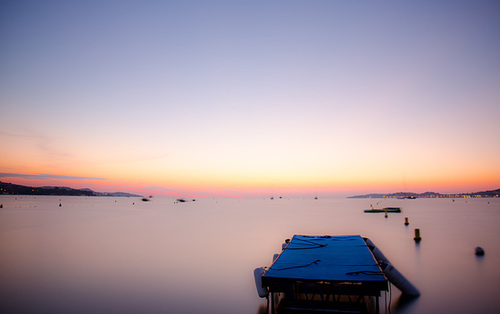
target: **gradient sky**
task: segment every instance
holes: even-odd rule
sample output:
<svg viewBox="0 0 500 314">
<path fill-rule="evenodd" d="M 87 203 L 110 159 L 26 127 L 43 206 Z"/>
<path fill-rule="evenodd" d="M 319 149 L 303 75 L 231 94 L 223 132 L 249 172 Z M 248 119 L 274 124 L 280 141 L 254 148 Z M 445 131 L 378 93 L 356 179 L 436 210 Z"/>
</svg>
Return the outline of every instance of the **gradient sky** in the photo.
<svg viewBox="0 0 500 314">
<path fill-rule="evenodd" d="M 89 187 L 99 191 L 138 191 L 142 193 L 204 196 L 301 195 L 347 195 L 355 193 L 410 191 L 467 192 L 500 188 L 500 1 L 321 1 L 0 1 L 0 181 L 36 185 L 66 185 L 77 188 Z"/>
</svg>

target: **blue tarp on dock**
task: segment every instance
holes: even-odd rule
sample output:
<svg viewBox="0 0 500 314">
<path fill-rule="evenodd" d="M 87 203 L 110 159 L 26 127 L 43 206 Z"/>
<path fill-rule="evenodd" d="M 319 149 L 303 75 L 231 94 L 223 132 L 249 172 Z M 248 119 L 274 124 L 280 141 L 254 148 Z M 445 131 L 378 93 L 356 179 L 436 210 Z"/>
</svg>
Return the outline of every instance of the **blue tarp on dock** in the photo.
<svg viewBox="0 0 500 314">
<path fill-rule="evenodd" d="M 347 236 L 315 236 L 295 235 L 284 251 L 264 275 L 263 280 L 269 283 L 284 280 L 324 281 L 335 282 L 358 282 L 374 284 L 386 285 L 387 281 L 372 255 L 369 249 L 361 236 L 357 235 Z"/>
</svg>

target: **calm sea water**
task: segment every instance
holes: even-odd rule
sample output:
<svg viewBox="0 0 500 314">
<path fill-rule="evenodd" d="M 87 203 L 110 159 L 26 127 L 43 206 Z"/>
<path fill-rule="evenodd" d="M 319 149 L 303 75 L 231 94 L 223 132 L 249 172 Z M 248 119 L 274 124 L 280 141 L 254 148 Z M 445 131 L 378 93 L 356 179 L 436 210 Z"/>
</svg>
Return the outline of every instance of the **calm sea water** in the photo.
<svg viewBox="0 0 500 314">
<path fill-rule="evenodd" d="M 253 276 L 253 268 L 270 265 L 273 254 L 280 252 L 283 240 L 296 234 L 317 235 L 343 235 L 358 234 L 370 238 L 388 258 L 423 294 L 410 302 L 404 301 L 395 287 L 385 297 L 392 313 L 499 313 L 500 306 L 500 199 L 431 199 L 397 200 L 357 199 L 288 199 L 262 200 L 208 199 L 176 204 L 171 198 L 154 198 L 148 203 L 135 198 L 0 196 L 3 207 L 0 211 L 0 313 L 258 313 L 266 303 L 257 296 Z M 400 206 L 404 213 L 384 215 L 363 213 L 371 204 L 375 207 Z M 417 246 L 413 240 L 415 227 L 421 229 L 422 242 Z M 477 246 L 484 247 L 485 257 L 476 257 L 473 250 Z M 404 217 L 409 217 L 410 225 L 404 226 Z"/>
</svg>

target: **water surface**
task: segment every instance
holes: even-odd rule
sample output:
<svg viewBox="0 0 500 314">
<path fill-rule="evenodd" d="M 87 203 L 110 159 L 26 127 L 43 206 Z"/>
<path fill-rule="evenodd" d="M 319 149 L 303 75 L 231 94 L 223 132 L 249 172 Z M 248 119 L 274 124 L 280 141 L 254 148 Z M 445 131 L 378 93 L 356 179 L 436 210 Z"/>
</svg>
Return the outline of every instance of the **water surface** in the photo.
<svg viewBox="0 0 500 314">
<path fill-rule="evenodd" d="M 194 202 L 178 203 L 169 198 L 154 198 L 148 203 L 135 198 L 26 196 L 0 196 L 0 202 L 5 206 L 0 211 L 0 310 L 4 313 L 140 313 L 257 313 L 266 302 L 257 296 L 253 278 L 253 268 L 270 265 L 273 254 L 280 251 L 283 240 L 296 234 L 317 235 L 342 235 L 359 234 L 372 239 L 388 258 L 422 293 L 419 299 L 404 303 L 397 288 L 392 287 L 390 294 L 384 295 L 392 313 L 430 313 L 442 312 L 465 313 L 497 313 L 500 308 L 500 245 L 500 199 L 426 199 L 404 200 L 352 199 L 251 199 L 247 200 L 225 199 L 202 199 Z M 384 215 L 363 213 L 371 204 L 375 207 L 400 206 L 404 213 Z M 413 240 L 414 228 L 420 228 L 423 241 L 417 246 Z M 485 257 L 475 257 L 475 246 L 482 246 L 486 252 Z M 404 217 L 409 217 L 410 225 L 404 226 Z"/>
</svg>

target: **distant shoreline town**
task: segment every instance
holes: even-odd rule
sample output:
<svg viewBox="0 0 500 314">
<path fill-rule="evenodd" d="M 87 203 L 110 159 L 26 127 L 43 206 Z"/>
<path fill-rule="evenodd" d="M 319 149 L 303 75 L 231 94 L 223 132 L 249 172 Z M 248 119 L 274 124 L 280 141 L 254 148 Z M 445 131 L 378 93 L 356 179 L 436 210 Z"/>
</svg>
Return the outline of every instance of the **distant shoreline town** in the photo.
<svg viewBox="0 0 500 314">
<path fill-rule="evenodd" d="M 469 193 L 465 193 L 443 194 L 435 192 L 416 193 L 410 192 L 401 192 L 386 194 L 370 194 L 351 196 L 347 198 L 391 198 L 404 199 L 427 198 L 470 198 L 499 197 L 500 193 L 500 188 L 495 190 L 485 191 Z"/>
<path fill-rule="evenodd" d="M 2 182 L 0 180 L 0 195 L 43 195 L 66 196 L 101 196 L 124 197 L 144 197 L 141 195 L 133 194 L 122 192 L 96 192 L 88 188 L 78 189 L 68 188 L 70 187 L 52 186 L 34 187 Z M 500 197 L 500 189 L 485 191 L 470 193 L 443 194 L 435 192 L 416 193 L 410 192 L 400 192 L 385 194 L 369 194 L 350 196 L 346 198 L 387 198 L 404 199 L 427 198 L 493 198 Z"/>
<path fill-rule="evenodd" d="M 0 194 L 7 195 L 42 195 L 65 196 L 101 196 L 124 197 L 143 197 L 139 195 L 121 192 L 96 192 L 90 189 L 85 188 L 83 189 L 75 189 L 67 187 L 51 186 L 37 187 L 25 186 L 2 182 L 0 180 Z"/>
</svg>

